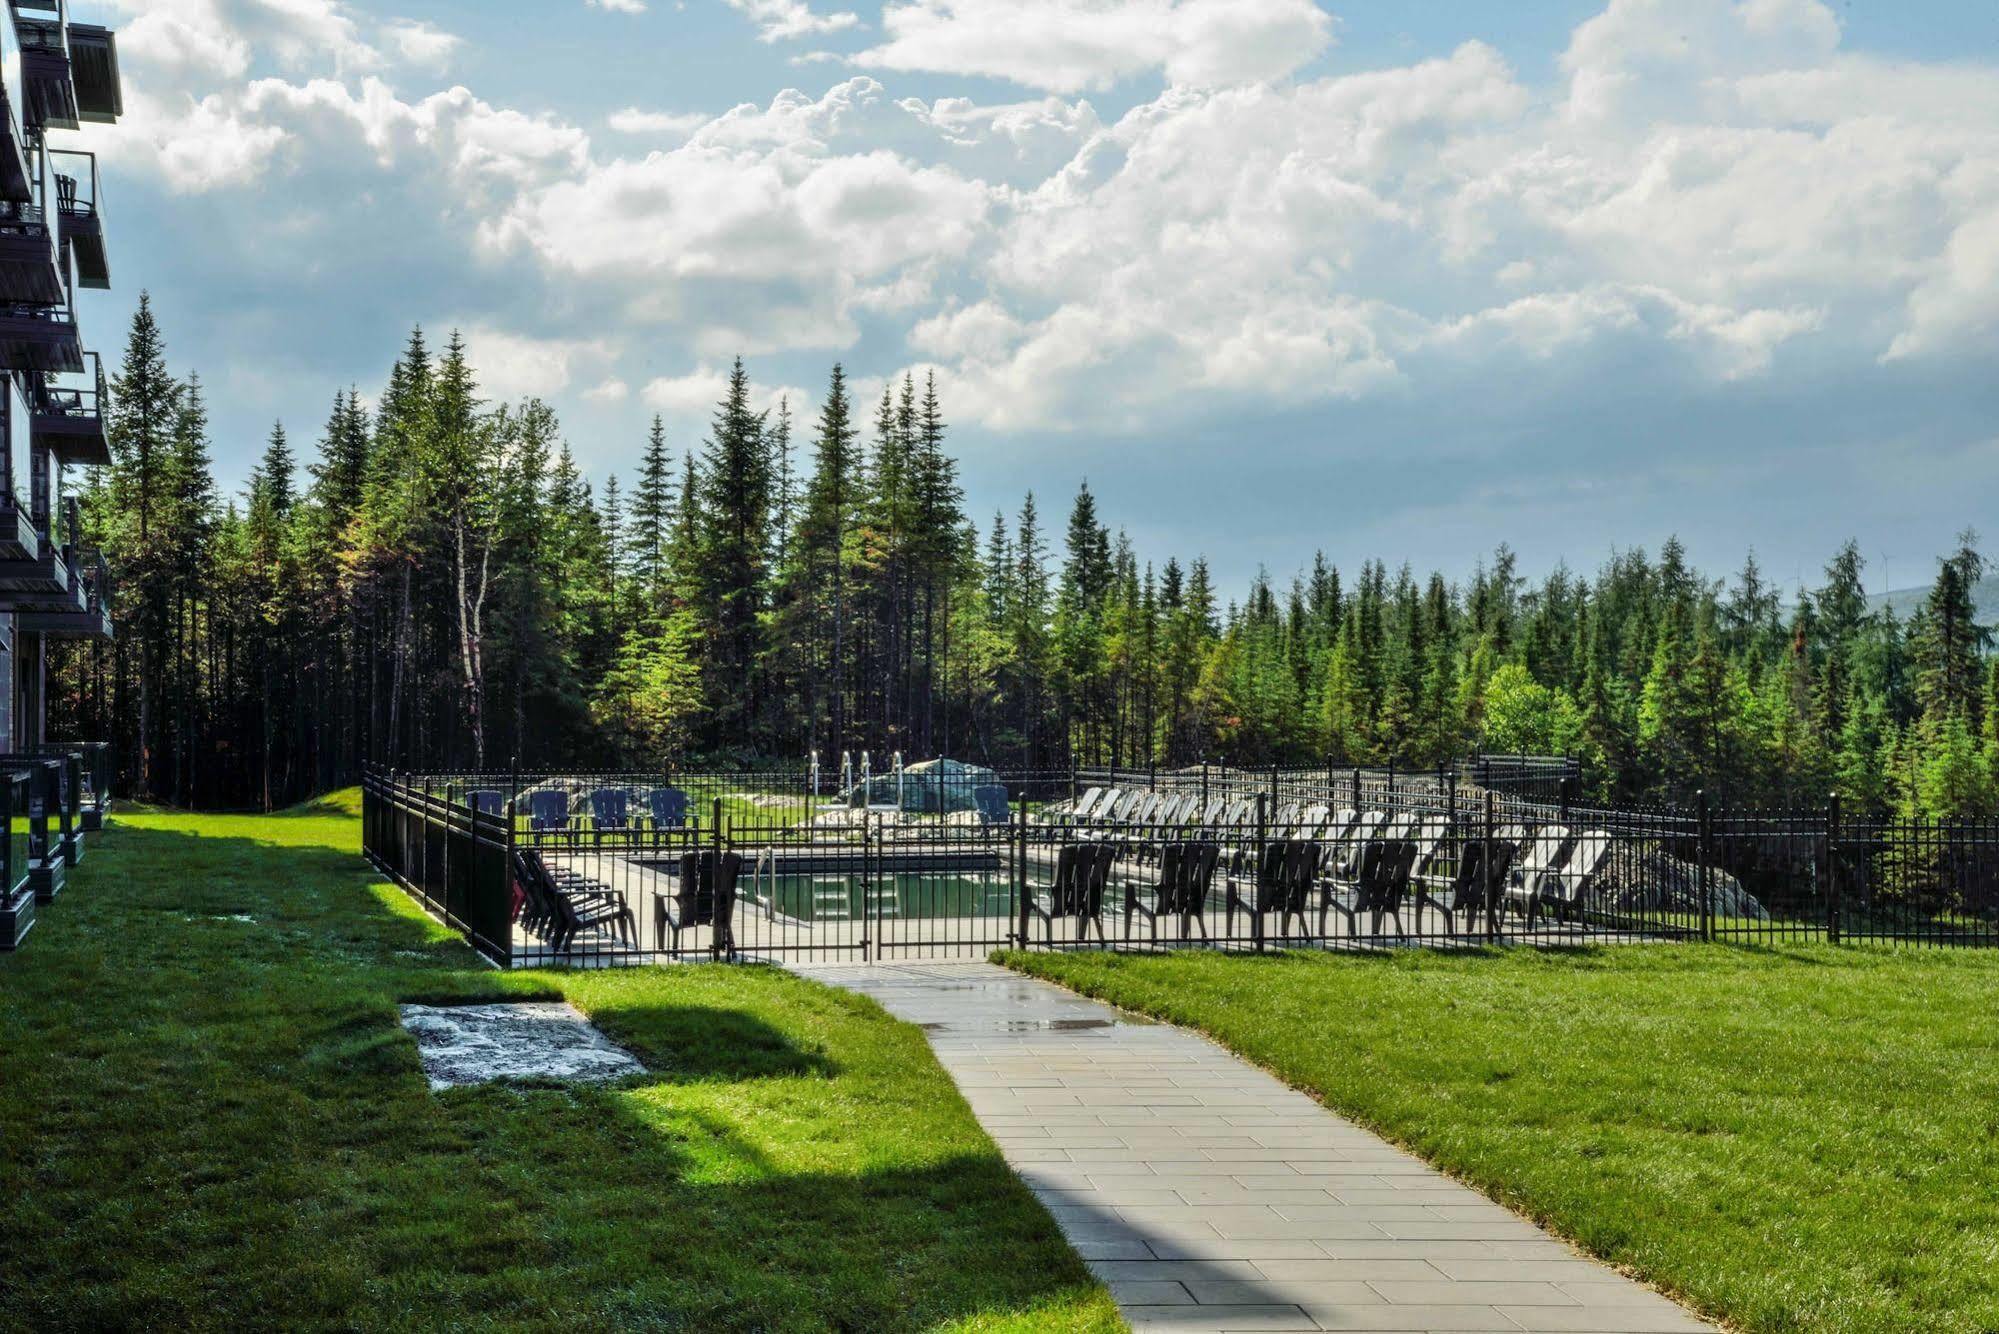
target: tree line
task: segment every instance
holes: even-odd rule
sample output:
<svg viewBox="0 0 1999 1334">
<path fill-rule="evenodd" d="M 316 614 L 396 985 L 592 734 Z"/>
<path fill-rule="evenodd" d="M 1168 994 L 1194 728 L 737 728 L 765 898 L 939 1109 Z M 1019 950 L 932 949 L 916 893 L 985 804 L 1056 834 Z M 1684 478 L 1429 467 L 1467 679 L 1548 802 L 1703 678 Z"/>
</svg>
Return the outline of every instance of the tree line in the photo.
<svg viewBox="0 0 1999 1334">
<path fill-rule="evenodd" d="M 835 364 L 820 403 L 762 409 L 739 360 L 701 442 L 676 453 L 655 417 L 624 477 L 586 478 L 545 402 L 487 403 L 458 335 L 436 350 L 413 331 L 371 406 L 353 386 L 338 391 L 303 469 L 283 425 L 275 426 L 244 494 L 227 498 L 216 486 L 202 382 L 171 373 L 157 316 L 142 297 L 114 383 L 110 466 L 81 490 L 86 530 L 114 567 L 116 641 L 59 645 L 51 668 L 51 735 L 112 739 L 131 794 L 196 806 L 278 806 L 353 780 L 367 761 L 410 769 L 797 763 L 808 751 L 943 754 L 1012 767 L 1193 762 L 1437 765 L 1476 750 L 1578 755 L 1597 795 L 1667 799 L 1700 787 L 1731 802 L 1814 802 L 1835 787 L 1864 806 L 1940 815 L 1990 811 L 1999 800 L 1999 679 L 1972 597 L 1986 566 L 1970 533 L 1940 562 L 1931 594 L 1908 620 L 1869 607 L 1855 544 L 1836 552 L 1819 585 L 1788 605 L 1751 557 L 1730 580 L 1701 575 L 1678 544 L 1616 553 L 1587 578 L 1561 567 L 1530 583 L 1506 546 L 1463 581 L 1369 562 L 1347 577 L 1320 555 L 1284 586 L 1261 574 L 1237 599 L 1218 590 L 1203 558 L 1145 560 L 1079 488 L 1058 536 L 1031 495 L 980 525 L 967 515 L 937 380 L 903 373 L 864 403 Z"/>
</svg>

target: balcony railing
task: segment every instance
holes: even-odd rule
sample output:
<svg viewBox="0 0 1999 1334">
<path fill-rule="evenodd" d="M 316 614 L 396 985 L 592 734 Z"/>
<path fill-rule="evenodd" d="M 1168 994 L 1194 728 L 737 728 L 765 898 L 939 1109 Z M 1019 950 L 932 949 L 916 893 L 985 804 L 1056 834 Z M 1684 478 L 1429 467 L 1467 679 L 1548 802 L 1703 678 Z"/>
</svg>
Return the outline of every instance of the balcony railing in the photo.
<svg viewBox="0 0 1999 1334">
<path fill-rule="evenodd" d="M 48 155 L 51 161 L 60 216 L 61 240 L 73 259 L 76 282 L 84 288 L 107 289 L 110 285 L 102 216 L 101 185 L 95 153 L 52 149 Z"/>
<path fill-rule="evenodd" d="M 60 225 L 65 216 L 58 201 L 62 182 L 51 161 L 53 155 L 37 146 L 30 153 L 32 196 L 27 202 L 0 201 L 0 300 L 47 305 L 59 304 L 66 299 L 62 230 Z"/>
<path fill-rule="evenodd" d="M 68 303 L 52 306 L 0 301 L 0 369 L 48 372 L 82 372 L 85 368 L 84 354 L 74 313 Z"/>
<path fill-rule="evenodd" d="M 24 134 L 20 108 L 24 106 L 22 75 L 22 50 L 16 26 L 0 14 L 0 198 L 24 202 L 32 196 L 26 153 L 28 141 Z"/>
<path fill-rule="evenodd" d="M 51 128 L 74 129 L 79 127 L 79 111 L 72 70 L 66 0 L 12 0 L 15 24 L 21 47 L 25 121 L 29 128 Z"/>
<path fill-rule="evenodd" d="M 35 395 L 32 411 L 34 439 L 64 462 L 100 467 L 111 462 L 105 426 L 109 408 L 108 388 L 100 356 L 95 353 L 84 353 L 85 369 L 80 373 L 48 375 Z"/>
</svg>

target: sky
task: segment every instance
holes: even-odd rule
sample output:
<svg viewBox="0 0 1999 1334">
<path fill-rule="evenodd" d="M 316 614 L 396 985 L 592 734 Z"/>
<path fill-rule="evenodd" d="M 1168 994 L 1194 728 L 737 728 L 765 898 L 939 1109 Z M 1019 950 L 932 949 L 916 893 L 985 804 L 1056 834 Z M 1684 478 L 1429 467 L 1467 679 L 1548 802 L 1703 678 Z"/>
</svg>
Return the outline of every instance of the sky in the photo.
<svg viewBox="0 0 1999 1334">
<path fill-rule="evenodd" d="M 698 447 L 731 357 L 743 355 L 766 403 L 787 398 L 806 436 L 833 361 L 870 397 L 907 369 L 937 374 L 973 517 L 983 525 L 1031 489 L 1055 526 L 1083 480 L 1146 558 L 1203 554 L 1232 590 L 1263 568 L 1286 581 L 1320 549 L 1345 569 L 1372 557 L 1461 576 L 1503 541 L 1531 575 L 1679 536 L 1704 568 L 1731 571 L 1751 547 L 1776 579 L 1808 582 L 1841 540 L 1860 540 L 1872 589 L 1924 583 L 1959 528 L 1983 527 L 1999 553 L 1999 13 L 1989 0 L 1525 0 L 1500 6 L 1258 0 L 72 0 L 72 17 L 118 28 L 128 115 L 85 136 L 101 156 L 115 290 L 82 303 L 86 332 L 114 358 L 141 289 L 150 290 L 177 372 L 199 371 L 210 399 L 220 480 L 240 489 L 276 419 L 308 457 L 336 390 L 377 391 L 408 329 L 462 330 L 489 399 L 547 398 L 591 476 L 629 475 L 655 411 L 676 448 Z"/>
</svg>

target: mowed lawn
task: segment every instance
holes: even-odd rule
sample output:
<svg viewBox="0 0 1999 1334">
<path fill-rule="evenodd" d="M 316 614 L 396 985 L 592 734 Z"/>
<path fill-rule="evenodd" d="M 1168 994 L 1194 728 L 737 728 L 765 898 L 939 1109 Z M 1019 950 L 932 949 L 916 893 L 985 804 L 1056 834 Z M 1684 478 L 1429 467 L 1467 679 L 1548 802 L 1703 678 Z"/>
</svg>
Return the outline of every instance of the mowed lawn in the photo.
<svg viewBox="0 0 1999 1334">
<path fill-rule="evenodd" d="M 866 1001 L 763 968 L 684 968 L 506 975 L 489 970 L 364 866 L 352 798 L 273 818 L 120 814 L 17 956 L 0 956 L 0 1326 L 25 1329 L 355 1327 L 960 1330 L 1122 1328 L 1114 1306 L 982 1133 L 917 1032 Z M 653 1073 L 608 1086 L 514 1085 L 430 1093 L 397 1017 L 397 1002 L 567 996 L 640 1056 Z"/>
<path fill-rule="evenodd" d="M 1007 955 L 1011 965 L 1113 1003 L 1197 1028 L 1531 1217 L 1740 1328 L 1763 1331 L 1999 1330 L 1999 953 L 1826 948 L 1616 947 L 1572 953 L 1223 956 Z"/>
</svg>

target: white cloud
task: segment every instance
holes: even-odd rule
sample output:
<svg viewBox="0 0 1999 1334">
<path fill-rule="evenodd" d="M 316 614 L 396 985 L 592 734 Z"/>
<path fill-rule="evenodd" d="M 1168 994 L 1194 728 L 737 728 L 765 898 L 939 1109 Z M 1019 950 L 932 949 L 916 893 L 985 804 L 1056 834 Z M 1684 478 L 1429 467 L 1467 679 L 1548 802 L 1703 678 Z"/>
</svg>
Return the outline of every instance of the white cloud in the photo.
<svg viewBox="0 0 1999 1334">
<path fill-rule="evenodd" d="M 1321 54 L 1332 41 L 1333 19 L 1312 0 L 914 0 L 886 5 L 881 22 L 888 40 L 853 57 L 858 64 L 875 68 L 993 77 L 1064 94 L 1105 87 L 1141 74 L 1160 70 L 1171 83 L 1214 86 L 1282 78 Z"/>
<path fill-rule="evenodd" d="M 477 323 L 461 326 L 468 360 L 473 369 L 482 398 L 494 401 L 508 401 L 528 397 L 548 397 L 559 393 L 573 384 L 580 363 L 602 363 L 612 355 L 612 348 L 600 341 L 537 337 Z M 438 321 L 433 328 L 460 327 L 457 321 Z"/>
<path fill-rule="evenodd" d="M 712 119 L 706 113 L 677 113 L 645 110 L 637 107 L 629 107 L 610 114 L 605 121 L 609 129 L 622 134 L 687 136 Z"/>
<path fill-rule="evenodd" d="M 645 13 L 648 7 L 645 0 L 585 0 L 589 6 L 611 12 L 632 15 Z"/>
<path fill-rule="evenodd" d="M 683 375 L 654 378 L 643 387 L 639 396 L 644 404 L 659 411 L 686 417 L 705 418 L 711 415 L 728 390 L 729 369 L 703 364 Z M 751 409 L 758 412 L 775 411 L 781 400 L 788 400 L 794 416 L 804 413 L 813 401 L 810 391 L 793 386 L 774 386 L 753 384 L 751 394 Z"/>
<path fill-rule="evenodd" d="M 404 63 L 439 71 L 447 67 L 463 43 L 463 39 L 423 21 L 397 19 L 389 22 L 383 29 Z"/>
<path fill-rule="evenodd" d="M 949 0 L 892 6 L 871 64 L 1003 77 L 1052 90 L 1162 74 L 1171 84 L 1107 124 L 1090 101 L 1053 95 L 986 106 L 958 96 L 898 99 L 865 75 L 704 116 L 630 107 L 606 117 L 607 133 L 485 102 L 464 87 L 406 96 L 369 59 L 343 6 L 322 0 L 158 0 L 133 19 L 128 121 L 100 145 L 181 193 L 255 189 L 270 204 L 269 271 L 367 263 L 366 245 L 425 256 L 447 306 L 482 324 L 497 378 L 610 403 L 633 391 L 653 405 L 706 413 L 729 355 L 888 346 L 945 368 L 957 417 L 995 427 L 1152 430 L 1247 402 L 1288 407 L 1545 383 L 1612 356 L 1677 389 L 1713 391 L 1785 374 L 1792 360 L 1861 375 L 1887 362 L 1991 362 L 1999 337 L 1999 71 L 1975 65 L 1910 66 L 1845 53 L 1828 10 L 1810 0 L 1618 0 L 1571 36 L 1553 85 L 1531 86 L 1480 42 L 1423 62 L 1339 77 L 1290 78 L 1331 36 L 1321 10 L 1283 0 L 1026 0 L 1027 7 Z M 631 386 L 612 372 L 639 345 L 696 371 Z M 328 43 L 315 73 L 264 72 L 310 39 Z"/>
<path fill-rule="evenodd" d="M 823 14 L 815 12 L 804 0 L 727 0 L 728 4 L 749 18 L 757 27 L 759 40 L 767 43 L 835 32 L 857 27 L 860 21 L 856 14 L 844 10 Z"/>
</svg>

